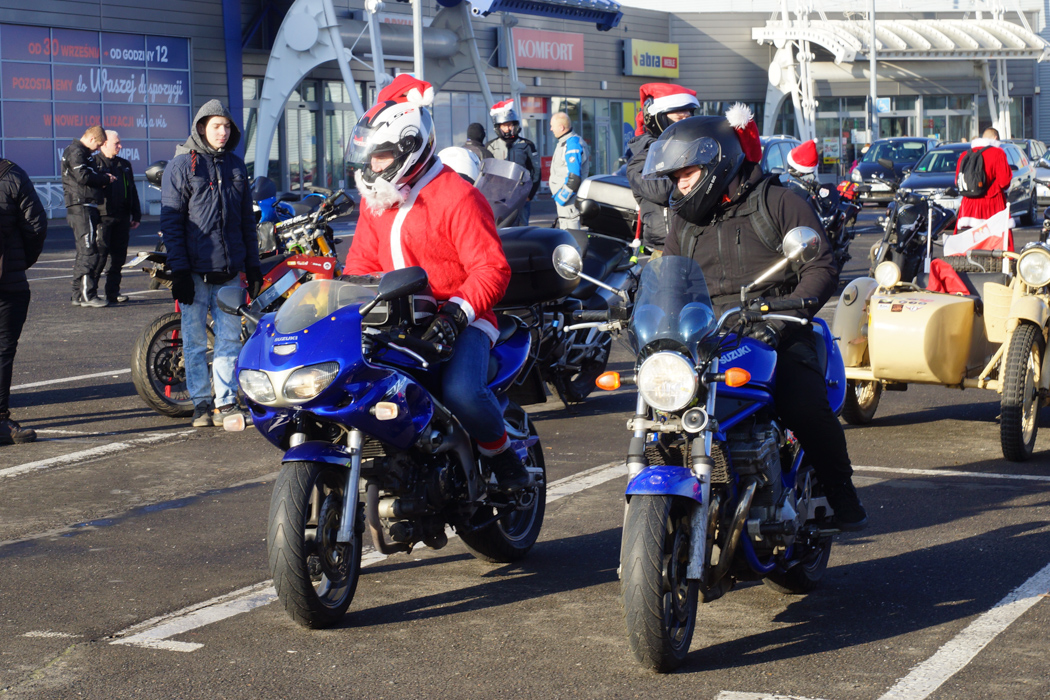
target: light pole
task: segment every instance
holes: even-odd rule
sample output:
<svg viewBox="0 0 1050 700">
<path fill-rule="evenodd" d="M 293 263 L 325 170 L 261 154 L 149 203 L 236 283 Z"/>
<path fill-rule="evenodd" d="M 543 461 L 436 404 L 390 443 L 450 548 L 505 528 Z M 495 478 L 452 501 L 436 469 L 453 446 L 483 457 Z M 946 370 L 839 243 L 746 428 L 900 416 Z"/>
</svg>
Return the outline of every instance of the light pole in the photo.
<svg viewBox="0 0 1050 700">
<path fill-rule="evenodd" d="M 872 142 L 878 138 L 879 124 L 876 105 L 877 97 L 877 79 L 876 46 L 875 0 L 870 0 L 871 38 L 869 48 L 870 93 L 869 116 L 869 138 Z"/>
</svg>

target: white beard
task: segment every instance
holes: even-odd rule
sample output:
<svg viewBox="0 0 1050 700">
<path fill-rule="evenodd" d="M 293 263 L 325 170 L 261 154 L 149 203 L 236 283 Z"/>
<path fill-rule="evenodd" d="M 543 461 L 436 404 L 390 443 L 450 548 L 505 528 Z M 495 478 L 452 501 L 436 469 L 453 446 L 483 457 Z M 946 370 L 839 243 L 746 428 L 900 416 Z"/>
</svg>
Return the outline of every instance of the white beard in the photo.
<svg viewBox="0 0 1050 700">
<path fill-rule="evenodd" d="M 357 188 L 374 216 L 379 216 L 388 209 L 399 206 L 406 201 L 410 188 L 406 186 L 398 187 L 381 177 L 377 177 L 371 184 L 365 182 L 360 171 L 355 171 L 354 175 Z"/>
</svg>

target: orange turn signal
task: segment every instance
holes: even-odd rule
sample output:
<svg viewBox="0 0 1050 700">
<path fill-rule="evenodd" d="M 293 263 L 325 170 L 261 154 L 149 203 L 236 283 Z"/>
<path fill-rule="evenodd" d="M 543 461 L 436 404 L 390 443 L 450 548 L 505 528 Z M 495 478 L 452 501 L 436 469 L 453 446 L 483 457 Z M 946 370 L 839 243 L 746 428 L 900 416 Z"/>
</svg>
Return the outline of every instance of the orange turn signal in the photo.
<svg viewBox="0 0 1050 700">
<path fill-rule="evenodd" d="M 750 382 L 751 376 L 749 372 L 742 368 L 729 368 L 725 373 L 725 384 L 731 387 L 738 387 L 743 386 Z"/>
<path fill-rule="evenodd" d="M 607 371 L 599 375 L 596 381 L 596 386 L 602 390 L 611 391 L 620 388 L 621 382 L 619 373 L 615 371 Z"/>
</svg>

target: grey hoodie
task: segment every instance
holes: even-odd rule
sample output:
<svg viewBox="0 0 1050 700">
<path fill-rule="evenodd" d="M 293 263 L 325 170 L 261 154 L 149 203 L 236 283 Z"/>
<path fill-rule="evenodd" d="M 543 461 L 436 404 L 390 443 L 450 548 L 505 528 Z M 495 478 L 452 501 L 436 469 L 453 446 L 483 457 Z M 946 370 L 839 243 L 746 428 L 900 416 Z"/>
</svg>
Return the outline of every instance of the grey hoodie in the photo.
<svg viewBox="0 0 1050 700">
<path fill-rule="evenodd" d="M 206 153 L 213 155 L 232 152 L 236 149 L 241 135 L 236 123 L 228 109 L 216 98 L 205 103 L 198 111 L 194 118 L 189 137 L 183 145 L 177 146 L 175 156 L 195 150 L 200 153 Z M 199 134 L 197 127 L 209 118 L 214 116 L 221 116 L 229 120 L 231 125 L 231 134 L 223 149 L 217 150 L 211 147 L 203 136 Z"/>
</svg>

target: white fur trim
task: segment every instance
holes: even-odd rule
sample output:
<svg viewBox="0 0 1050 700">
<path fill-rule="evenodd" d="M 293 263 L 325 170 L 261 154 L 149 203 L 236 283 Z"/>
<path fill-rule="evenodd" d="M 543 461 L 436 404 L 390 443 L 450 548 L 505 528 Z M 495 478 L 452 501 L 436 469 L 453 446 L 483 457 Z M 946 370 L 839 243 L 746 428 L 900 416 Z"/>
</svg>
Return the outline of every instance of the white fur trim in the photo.
<svg viewBox="0 0 1050 700">
<path fill-rule="evenodd" d="M 816 166 L 804 166 L 797 163 L 792 156 L 790 151 L 787 158 L 789 164 L 793 169 L 803 173 L 811 173 L 816 170 Z"/>
<path fill-rule="evenodd" d="M 971 149 L 984 148 L 982 147 L 994 146 L 998 147 L 1002 144 L 997 140 L 980 137 L 975 139 L 971 142 Z"/>
<path fill-rule="evenodd" d="M 467 316 L 468 324 L 473 322 L 476 317 L 476 313 L 471 304 L 461 297 L 452 297 L 447 301 L 458 304 Z"/>
<path fill-rule="evenodd" d="M 731 126 L 736 129 L 743 129 L 754 120 L 753 114 L 750 108 L 743 103 L 737 102 L 726 112 L 726 117 Z"/>
<path fill-rule="evenodd" d="M 420 191 L 441 172 L 444 167 L 440 160 L 436 160 L 432 166 L 412 188 L 405 202 L 400 208 L 391 227 L 390 238 L 391 253 L 394 269 L 403 269 L 406 265 L 401 237 L 401 231 L 402 225 L 412 208 Z"/>
<path fill-rule="evenodd" d="M 479 329 L 490 339 L 490 343 L 495 344 L 499 337 L 499 331 L 492 323 L 484 319 L 478 319 L 469 324 L 470 325 Z"/>
<path fill-rule="evenodd" d="M 433 104 L 434 96 L 434 91 L 432 86 L 427 88 L 421 93 L 417 88 L 413 88 L 408 91 L 405 96 L 407 102 L 420 106 L 429 107 Z"/>
<path fill-rule="evenodd" d="M 679 93 L 652 99 L 651 103 L 646 110 L 649 114 L 654 116 L 660 113 L 666 112 L 675 111 L 675 108 L 682 110 L 691 108 L 695 109 L 699 107 L 699 102 L 697 98 L 687 93 Z"/>
</svg>

